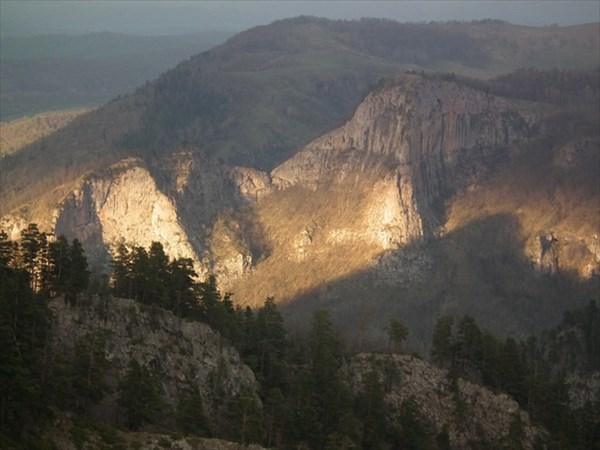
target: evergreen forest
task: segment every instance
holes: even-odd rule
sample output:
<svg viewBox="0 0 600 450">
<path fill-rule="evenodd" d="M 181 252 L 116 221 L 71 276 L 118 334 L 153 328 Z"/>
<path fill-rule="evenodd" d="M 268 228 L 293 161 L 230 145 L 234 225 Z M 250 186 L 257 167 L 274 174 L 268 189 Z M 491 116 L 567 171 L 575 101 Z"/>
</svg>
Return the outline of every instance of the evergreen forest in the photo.
<svg viewBox="0 0 600 450">
<path fill-rule="evenodd" d="M 366 374 L 358 391 L 352 391 L 344 381 L 343 370 L 352 352 L 334 328 L 328 310 L 316 310 L 307 333 L 289 334 L 273 299 L 268 297 L 260 309 L 236 308 L 230 293 L 219 292 L 214 276 L 199 282 L 190 259 L 170 259 L 157 241 L 147 248 L 122 244 L 115 251 L 112 278 L 95 278 L 88 269 L 86 257 L 79 241 L 48 235 L 31 223 L 14 243 L 3 231 L 0 235 L 0 448 L 57 448 L 42 430 L 67 411 L 75 420 L 70 432 L 74 442 L 82 448 L 90 426 L 105 435 L 106 448 L 129 448 L 114 430 L 159 430 L 170 433 L 216 438 L 280 449 L 452 449 L 446 429 L 436 430 L 423 414 L 421 405 L 413 398 L 405 399 L 394 413 L 400 420 L 392 422 L 384 398 L 398 375 L 392 373 L 383 381 L 373 372 Z M 74 309 L 93 296 L 134 299 L 141 304 L 170 311 L 181 320 L 205 322 L 230 342 L 257 377 L 260 399 L 240 392 L 216 417 L 206 414 L 202 396 L 198 391 L 180 394 L 173 424 L 165 431 L 164 393 L 159 376 L 149 367 L 132 358 L 125 374 L 118 381 L 117 397 L 122 420 L 109 424 L 89 420 L 89 408 L 107 396 L 108 351 L 101 335 L 73 342 L 73 353 L 57 347 L 52 338 L 54 318 L 47 301 L 58 296 Z M 547 441 L 538 448 L 600 449 L 600 398 L 591 399 L 575 409 L 570 404 L 565 376 L 575 368 L 585 373 L 600 370 L 600 311 L 593 301 L 585 309 L 567 312 L 561 325 L 543 335 L 522 341 L 512 338 L 501 339 L 480 328 L 472 317 L 439 317 L 432 338 L 430 361 L 446 370 L 450 385 L 462 378 L 484 385 L 495 392 L 507 393 L 540 425 L 550 432 Z M 385 353 L 405 352 L 403 344 L 411 329 L 398 318 L 390 318 L 386 331 L 390 341 Z M 519 448 L 522 431 L 516 420 L 505 448 Z"/>
</svg>

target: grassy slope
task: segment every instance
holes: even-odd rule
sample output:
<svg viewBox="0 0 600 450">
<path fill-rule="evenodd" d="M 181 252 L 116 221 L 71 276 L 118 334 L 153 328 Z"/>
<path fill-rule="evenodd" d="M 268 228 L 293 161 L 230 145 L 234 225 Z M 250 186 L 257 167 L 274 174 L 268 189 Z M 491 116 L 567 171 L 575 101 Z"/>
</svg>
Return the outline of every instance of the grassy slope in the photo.
<svg viewBox="0 0 600 450">
<path fill-rule="evenodd" d="M 45 112 L 31 117 L 27 117 L 0 124 L 0 153 L 3 157 L 15 152 L 45 136 L 46 136 L 64 127 L 77 117 L 89 111 L 85 109 L 77 109 L 73 110 Z"/>
</svg>

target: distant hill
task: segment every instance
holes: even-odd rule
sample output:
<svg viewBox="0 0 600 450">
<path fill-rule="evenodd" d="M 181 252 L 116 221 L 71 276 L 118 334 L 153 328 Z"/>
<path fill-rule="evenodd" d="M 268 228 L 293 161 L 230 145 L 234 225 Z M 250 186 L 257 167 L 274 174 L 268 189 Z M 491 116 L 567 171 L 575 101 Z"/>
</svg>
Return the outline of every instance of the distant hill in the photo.
<svg viewBox="0 0 600 450">
<path fill-rule="evenodd" d="M 2 38 L 0 78 L 2 85 L 0 93 L 0 120 L 4 121 L 45 111 L 74 107 L 100 105 L 114 97 L 131 91 L 141 84 L 156 77 L 165 70 L 192 55 L 221 43 L 233 33 L 215 31 L 177 36 L 133 36 L 108 32 L 83 35 L 40 35 L 18 38 Z"/>
</svg>

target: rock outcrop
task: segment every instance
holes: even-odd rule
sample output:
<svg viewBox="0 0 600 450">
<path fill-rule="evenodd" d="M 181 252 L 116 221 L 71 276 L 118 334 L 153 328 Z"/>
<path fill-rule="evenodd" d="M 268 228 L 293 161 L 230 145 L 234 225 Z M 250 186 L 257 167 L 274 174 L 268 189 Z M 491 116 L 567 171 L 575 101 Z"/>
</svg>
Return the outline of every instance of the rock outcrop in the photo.
<svg viewBox="0 0 600 450">
<path fill-rule="evenodd" d="M 525 411 L 521 410 L 516 402 L 505 394 L 495 394 L 480 386 L 461 379 L 451 381 L 446 371 L 408 355 L 363 353 L 350 358 L 344 370 L 347 382 L 354 392 L 360 392 L 364 387 L 365 379 L 370 372 L 375 372 L 381 385 L 387 388 L 384 401 L 390 414 L 388 419 L 398 424 L 402 402 L 412 398 L 419 406 L 422 414 L 438 434 L 446 427 L 451 447 L 458 449 L 485 448 L 516 448 L 533 449 L 537 438 L 542 440 L 547 433 L 542 429 L 534 425 Z M 520 428 L 514 437 L 511 428 Z M 510 441 L 520 435 L 520 442 Z"/>
<path fill-rule="evenodd" d="M 147 247 L 154 241 L 160 242 L 170 256 L 174 258 L 181 257 L 192 258 L 199 266 L 197 257 L 179 220 L 179 214 L 173 200 L 160 191 L 154 179 L 141 161 L 134 159 L 129 159 L 112 166 L 103 173 L 91 175 L 85 178 L 76 189 L 67 196 L 59 208 L 55 228 L 56 235 L 63 234 L 70 238 L 77 238 L 82 242 L 87 253 L 96 264 L 101 263 L 107 264 L 108 249 L 123 241 L 131 244 Z"/>
<path fill-rule="evenodd" d="M 527 139 L 530 132 L 527 121 L 514 106 L 503 100 L 456 83 L 406 76 L 385 84 L 368 95 L 357 109 L 352 119 L 341 127 L 312 142 L 285 163 L 272 171 L 273 184 L 281 189 L 294 185 L 302 185 L 311 189 L 325 188 L 331 183 L 359 177 L 366 171 L 386 175 L 383 182 L 390 190 L 380 197 L 388 201 L 386 218 L 398 227 L 395 239 L 402 244 L 418 238 L 430 237 L 441 224 L 440 212 L 435 207 L 453 192 L 478 182 L 490 169 L 494 163 L 505 158 Z"/>
<path fill-rule="evenodd" d="M 175 409 L 182 393 L 189 393 L 198 388 L 202 396 L 207 413 L 214 414 L 221 407 L 226 406 L 229 400 L 240 394 L 257 396 L 258 384 L 252 371 L 242 363 L 237 352 L 227 341 L 205 324 L 177 318 L 169 312 L 153 307 L 148 307 L 127 299 L 111 298 L 80 299 L 78 306 L 69 305 L 61 299 L 53 299 L 49 305 L 55 315 L 53 335 L 59 347 L 68 353 L 79 340 L 95 336 L 105 339 L 106 357 L 110 364 L 110 373 L 107 377 L 110 394 L 95 412 L 99 418 L 110 421 L 114 420 L 116 410 L 115 399 L 116 383 L 126 372 L 129 361 L 134 359 L 152 370 L 162 383 L 167 406 Z"/>
</svg>

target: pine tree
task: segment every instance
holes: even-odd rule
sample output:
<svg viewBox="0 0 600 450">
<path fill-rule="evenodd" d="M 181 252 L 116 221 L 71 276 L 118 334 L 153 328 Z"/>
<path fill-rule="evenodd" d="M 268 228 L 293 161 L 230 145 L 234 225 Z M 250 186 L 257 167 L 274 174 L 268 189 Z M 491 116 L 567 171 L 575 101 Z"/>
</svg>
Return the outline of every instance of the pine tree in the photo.
<svg viewBox="0 0 600 450">
<path fill-rule="evenodd" d="M 128 369 L 125 375 L 118 385 L 118 403 L 126 412 L 126 420 L 128 428 L 132 430 L 138 429 L 143 424 L 153 422 L 163 403 L 162 396 L 162 384 L 152 376 L 147 367 L 140 365 L 137 360 L 132 359 L 129 364 Z"/>
<path fill-rule="evenodd" d="M 182 431 L 188 434 L 200 436 L 210 437 L 212 433 L 210 423 L 205 414 L 201 394 L 197 388 L 191 393 L 183 396 L 179 402 L 177 412 L 177 422 Z"/>
<path fill-rule="evenodd" d="M 454 353 L 453 330 L 454 319 L 450 316 L 441 316 L 437 321 L 433 332 L 431 356 L 434 362 L 443 367 L 451 367 Z"/>
<path fill-rule="evenodd" d="M 106 337 L 103 333 L 87 334 L 75 343 L 75 354 L 72 361 L 70 386 L 71 385 L 74 391 L 75 397 L 75 409 L 86 417 L 88 409 L 90 403 L 97 403 L 103 399 L 107 389 L 107 385 L 105 379 L 109 367 L 109 363 L 106 357 Z"/>
<path fill-rule="evenodd" d="M 114 295 L 118 297 L 133 298 L 133 291 L 132 280 L 133 276 L 132 272 L 133 268 L 132 256 L 124 243 L 120 243 L 117 247 L 115 253 L 112 263 L 113 272 L 112 275 L 112 286 Z"/>
<path fill-rule="evenodd" d="M 168 296 L 169 281 L 169 258 L 165 253 L 161 242 L 152 242 L 148 252 L 147 273 L 145 288 L 145 303 L 150 304 L 158 305 L 166 309 L 171 309 L 170 300 Z"/>
<path fill-rule="evenodd" d="M 380 448 L 384 441 L 385 435 L 386 408 L 384 402 L 384 391 L 376 371 L 369 371 L 366 375 L 363 381 L 362 388 L 356 399 L 356 407 L 357 413 L 363 423 L 362 429 L 361 448 L 367 450 Z"/>
<path fill-rule="evenodd" d="M 86 257 L 85 258 L 83 247 L 78 239 L 74 239 L 71 244 L 69 254 L 70 252 L 69 261 L 70 263 L 66 294 L 66 299 L 71 302 L 75 302 L 77 295 L 85 290 L 89 285 L 89 280 L 90 274 Z"/>
<path fill-rule="evenodd" d="M 249 394 L 241 394 L 231 401 L 229 406 L 229 410 L 231 429 L 233 433 L 233 437 L 244 445 L 251 443 L 258 443 L 261 439 L 261 413 L 256 398 Z"/>
<path fill-rule="evenodd" d="M 389 342 L 388 343 L 390 350 L 393 348 L 397 351 L 401 348 L 402 344 L 408 336 L 409 333 L 407 328 L 397 319 L 391 318 L 388 323 L 387 329 Z"/>
<path fill-rule="evenodd" d="M 14 262 L 14 249 L 13 244 L 8 238 L 8 234 L 4 230 L 0 230 L 0 266 L 7 268 L 13 266 Z"/>
<path fill-rule="evenodd" d="M 49 254 L 51 262 L 51 277 L 50 290 L 52 295 L 58 295 L 65 294 L 69 288 L 69 279 L 71 271 L 71 258 L 69 242 L 64 235 L 59 235 L 55 241 L 49 244 Z"/>
<path fill-rule="evenodd" d="M 39 290 L 39 280 L 37 268 L 38 268 L 38 257 L 41 250 L 42 249 L 41 234 L 36 223 L 30 223 L 27 227 L 21 231 L 20 250 L 20 266 L 24 268 L 29 275 L 30 286 L 35 293 Z"/>
<path fill-rule="evenodd" d="M 46 302 L 41 301 L 31 288 L 28 273 L 22 269 L 14 269 L 0 266 L 0 419 L 0 434 L 5 433 L 18 439 L 28 423 L 41 423 L 48 415 L 48 391 L 45 390 L 48 365 L 45 358 L 50 344 L 51 313 Z"/>
<path fill-rule="evenodd" d="M 170 309 L 179 317 L 196 315 L 199 309 L 199 305 L 196 299 L 194 291 L 196 273 L 193 268 L 193 261 L 188 258 L 178 258 L 171 262 L 168 269 L 169 275 L 169 285 L 171 292 Z"/>
<path fill-rule="evenodd" d="M 286 346 L 287 348 L 286 334 L 283 322 L 283 317 L 279 312 L 272 297 L 268 297 L 263 306 L 258 312 L 256 316 L 255 327 L 255 336 L 258 354 L 257 359 L 256 373 L 259 377 L 267 386 L 274 387 L 283 387 L 284 381 L 283 367 L 285 362 Z"/>
</svg>

